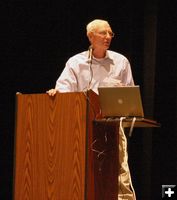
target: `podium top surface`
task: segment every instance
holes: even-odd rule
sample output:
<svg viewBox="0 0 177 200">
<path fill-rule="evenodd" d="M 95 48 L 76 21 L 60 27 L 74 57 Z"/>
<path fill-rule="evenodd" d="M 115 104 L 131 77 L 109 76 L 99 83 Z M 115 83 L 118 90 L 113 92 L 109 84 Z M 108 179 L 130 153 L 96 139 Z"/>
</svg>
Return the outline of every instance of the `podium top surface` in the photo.
<svg viewBox="0 0 177 200">
<path fill-rule="evenodd" d="M 160 124 L 153 120 L 148 119 L 144 118 L 140 119 L 135 119 L 134 127 L 143 127 L 141 128 L 148 127 L 160 127 Z M 117 118 L 105 118 L 95 119 L 94 122 L 97 123 L 104 123 L 108 124 L 112 125 L 110 124 L 114 125 L 120 122 L 120 118 L 116 117 Z M 122 124 L 123 122 L 123 127 L 131 127 L 133 119 L 134 118 L 127 118 L 123 119 Z"/>
</svg>

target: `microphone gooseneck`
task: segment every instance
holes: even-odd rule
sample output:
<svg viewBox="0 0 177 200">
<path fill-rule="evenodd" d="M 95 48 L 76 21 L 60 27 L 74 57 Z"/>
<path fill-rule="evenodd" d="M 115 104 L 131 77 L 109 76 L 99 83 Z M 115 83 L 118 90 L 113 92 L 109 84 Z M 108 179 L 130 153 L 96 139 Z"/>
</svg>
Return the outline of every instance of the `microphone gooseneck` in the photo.
<svg viewBox="0 0 177 200">
<path fill-rule="evenodd" d="M 93 78 L 92 62 L 93 53 L 93 49 L 92 45 L 90 45 L 88 51 L 89 52 L 88 55 L 89 71 L 90 71 L 90 81 L 89 79 L 88 89 L 90 89 L 92 80 Z"/>
<path fill-rule="evenodd" d="M 93 48 L 91 44 L 88 49 L 88 53 L 89 51 L 88 56 L 88 62 L 91 63 L 92 62 L 92 58 Z"/>
</svg>

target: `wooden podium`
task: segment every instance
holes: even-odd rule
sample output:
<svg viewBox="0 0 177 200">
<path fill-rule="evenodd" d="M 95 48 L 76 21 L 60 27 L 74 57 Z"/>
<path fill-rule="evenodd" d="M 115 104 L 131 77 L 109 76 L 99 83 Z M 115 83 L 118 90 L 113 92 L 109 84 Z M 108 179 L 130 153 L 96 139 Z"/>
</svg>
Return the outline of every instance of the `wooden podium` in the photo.
<svg viewBox="0 0 177 200">
<path fill-rule="evenodd" d="M 101 133 L 105 131 L 104 121 L 99 116 L 100 110 L 98 96 L 92 91 L 85 92 L 65 93 L 58 93 L 53 97 L 49 97 L 48 94 L 16 94 L 16 122 L 15 145 L 14 172 L 14 200 L 105 200 L 112 200 L 116 199 L 118 191 L 117 187 L 118 165 L 118 151 L 117 147 L 118 141 L 117 132 L 118 126 L 114 123 L 107 126 L 107 131 L 110 143 L 105 145 L 104 135 Z M 95 126 L 95 119 L 97 119 Z"/>
</svg>

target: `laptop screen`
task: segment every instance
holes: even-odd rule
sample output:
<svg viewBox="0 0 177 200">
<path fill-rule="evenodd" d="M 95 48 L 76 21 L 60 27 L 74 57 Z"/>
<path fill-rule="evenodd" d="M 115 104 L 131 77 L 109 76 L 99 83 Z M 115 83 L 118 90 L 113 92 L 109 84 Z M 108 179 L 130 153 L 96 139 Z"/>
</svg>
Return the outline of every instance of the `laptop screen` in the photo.
<svg viewBox="0 0 177 200">
<path fill-rule="evenodd" d="M 103 117 L 138 117 L 143 118 L 144 116 L 143 108 L 142 103 L 140 91 L 140 87 L 138 85 L 134 86 L 130 86 L 112 87 L 99 87 L 98 89 L 99 95 L 99 99 L 101 110 Z"/>
</svg>

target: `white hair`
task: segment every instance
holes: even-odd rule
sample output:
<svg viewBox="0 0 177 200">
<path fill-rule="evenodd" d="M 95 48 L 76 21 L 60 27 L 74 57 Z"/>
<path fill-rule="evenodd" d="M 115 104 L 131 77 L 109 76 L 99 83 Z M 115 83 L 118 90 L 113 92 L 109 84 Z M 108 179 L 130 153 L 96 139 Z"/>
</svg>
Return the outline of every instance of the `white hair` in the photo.
<svg viewBox="0 0 177 200">
<path fill-rule="evenodd" d="M 86 28 L 87 34 L 87 36 L 90 32 L 94 32 L 99 26 L 103 24 L 108 24 L 106 25 L 110 26 L 108 22 L 108 21 L 100 19 L 96 19 L 87 24 Z"/>
</svg>

